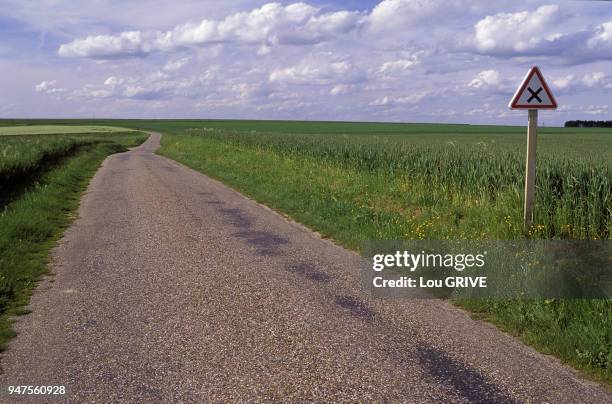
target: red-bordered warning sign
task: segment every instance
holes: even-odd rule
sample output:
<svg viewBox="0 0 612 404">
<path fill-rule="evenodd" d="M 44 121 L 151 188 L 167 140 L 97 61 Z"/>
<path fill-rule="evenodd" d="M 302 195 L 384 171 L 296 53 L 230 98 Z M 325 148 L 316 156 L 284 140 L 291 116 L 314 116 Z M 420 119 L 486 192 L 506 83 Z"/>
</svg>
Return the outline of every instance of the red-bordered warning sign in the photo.
<svg viewBox="0 0 612 404">
<path fill-rule="evenodd" d="M 510 109 L 557 109 L 557 103 L 541 73 L 538 67 L 534 66 L 529 71 L 513 97 L 509 105 Z"/>
</svg>

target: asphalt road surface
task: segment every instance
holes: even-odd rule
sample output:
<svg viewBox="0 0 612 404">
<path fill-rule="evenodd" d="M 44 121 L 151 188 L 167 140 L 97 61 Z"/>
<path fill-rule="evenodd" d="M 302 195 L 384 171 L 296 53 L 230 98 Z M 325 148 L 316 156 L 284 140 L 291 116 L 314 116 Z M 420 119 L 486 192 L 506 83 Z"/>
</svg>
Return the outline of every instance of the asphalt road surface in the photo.
<svg viewBox="0 0 612 404">
<path fill-rule="evenodd" d="M 2 355 L 1 385 L 66 385 L 67 395 L 42 398 L 22 398 L 30 401 L 163 402 L 299 401 L 456 402 L 612 402 L 612 394 L 581 377 L 552 357 L 542 355 L 486 323 L 472 320 L 466 313 L 442 301 L 409 299 L 384 300 L 371 298 L 360 289 L 359 255 L 337 246 L 216 181 L 154 153 L 161 137 L 154 133 L 142 147 L 109 157 L 92 181 L 80 207 L 79 216 L 53 253 L 53 277 L 43 282 L 31 300 L 31 314 L 19 318 L 15 326 L 19 334 Z"/>
</svg>

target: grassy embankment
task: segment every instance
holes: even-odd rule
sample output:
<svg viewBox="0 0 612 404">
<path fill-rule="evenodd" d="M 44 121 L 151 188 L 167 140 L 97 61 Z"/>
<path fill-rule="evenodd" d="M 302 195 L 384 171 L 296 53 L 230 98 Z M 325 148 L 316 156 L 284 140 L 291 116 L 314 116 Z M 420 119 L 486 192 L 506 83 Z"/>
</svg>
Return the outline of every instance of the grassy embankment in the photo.
<svg viewBox="0 0 612 404">
<path fill-rule="evenodd" d="M 10 316 L 26 313 L 24 306 L 27 302 L 31 291 L 40 275 L 46 273 L 49 253 L 55 242 L 73 219 L 82 192 L 104 158 L 113 153 L 123 151 L 144 141 L 146 135 L 133 132 L 131 134 L 121 133 L 106 134 L 102 133 L 73 135 L 17 136 L 0 136 L 0 346 L 4 346 L 13 334 L 10 324 Z"/>
<path fill-rule="evenodd" d="M 361 241 L 367 239 L 484 239 L 550 238 L 610 239 L 612 195 L 612 134 L 608 131 L 545 129 L 540 138 L 538 162 L 536 223 L 527 235 L 522 228 L 522 194 L 524 162 L 524 128 L 417 125 L 320 124 L 258 123 L 264 132 L 250 131 L 248 123 L 198 122 L 200 129 L 190 130 L 197 123 L 184 121 L 150 124 L 165 133 L 160 153 L 219 179 L 247 194 L 353 249 L 359 249 Z M 541 351 L 552 354 L 609 384 L 612 373 L 612 302 L 608 300 L 566 300 L 483 300 L 457 302 L 479 316 L 518 336 Z"/>
</svg>

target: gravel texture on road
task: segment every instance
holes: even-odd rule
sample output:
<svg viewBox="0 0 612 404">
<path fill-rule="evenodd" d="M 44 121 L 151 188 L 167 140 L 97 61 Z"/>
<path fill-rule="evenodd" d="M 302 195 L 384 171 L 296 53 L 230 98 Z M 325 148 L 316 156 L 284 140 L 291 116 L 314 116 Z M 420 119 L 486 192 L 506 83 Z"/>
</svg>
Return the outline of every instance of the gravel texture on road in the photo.
<svg viewBox="0 0 612 404">
<path fill-rule="evenodd" d="M 18 335 L 2 355 L 1 385 L 65 385 L 66 396 L 21 398 L 30 401 L 109 402 L 171 402 L 299 401 L 340 402 L 612 402 L 610 392 L 584 379 L 554 358 L 542 355 L 487 323 L 473 320 L 463 311 L 444 301 L 419 299 L 373 299 L 361 290 L 359 257 L 214 180 L 154 153 L 161 137 L 154 133 L 145 144 L 128 152 L 110 156 L 93 179 L 80 205 L 79 216 L 53 253 L 52 276 L 42 282 L 30 301 L 31 314 L 18 318 L 15 324 Z"/>
</svg>

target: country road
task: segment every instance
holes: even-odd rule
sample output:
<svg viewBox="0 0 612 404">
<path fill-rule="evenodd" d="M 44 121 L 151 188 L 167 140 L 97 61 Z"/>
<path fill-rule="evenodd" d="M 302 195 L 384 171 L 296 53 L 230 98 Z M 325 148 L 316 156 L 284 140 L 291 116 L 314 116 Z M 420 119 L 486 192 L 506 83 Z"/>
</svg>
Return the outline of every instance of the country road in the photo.
<svg viewBox="0 0 612 404">
<path fill-rule="evenodd" d="M 351 401 L 356 402 L 612 402 L 612 394 L 584 379 L 552 357 L 544 356 L 486 323 L 472 320 L 465 312 L 439 300 L 383 300 L 370 298 L 360 290 L 359 256 L 328 241 L 212 179 L 156 154 L 161 135 L 154 133 L 143 146 L 108 158 L 92 181 L 80 205 L 79 216 L 54 251 L 51 277 L 42 283 L 30 301 L 31 314 L 19 318 L 15 325 L 18 335 L 2 355 L 0 385 L 66 385 L 67 395 L 46 400 L 113 402 Z M 42 403 L 45 399 L 31 397 L 22 399 Z"/>
</svg>

